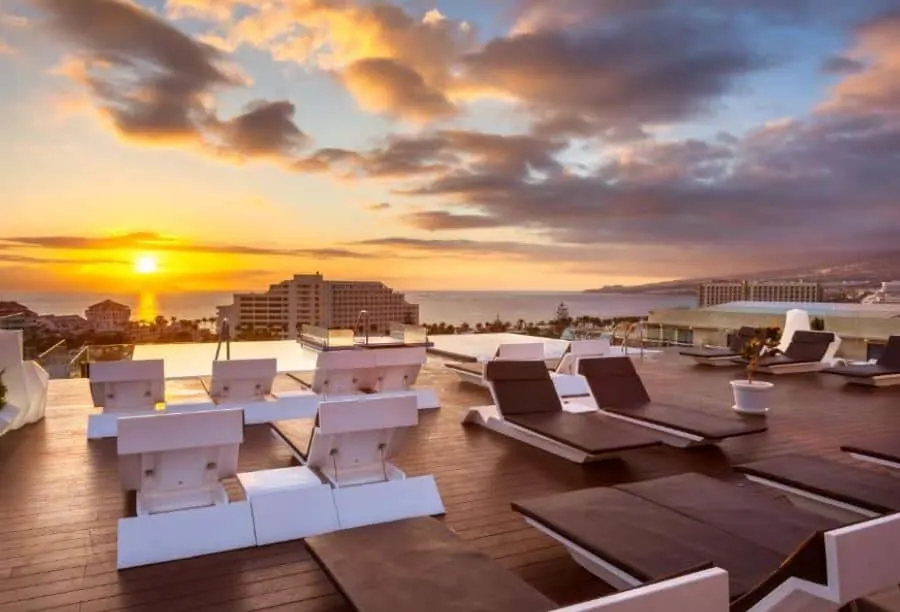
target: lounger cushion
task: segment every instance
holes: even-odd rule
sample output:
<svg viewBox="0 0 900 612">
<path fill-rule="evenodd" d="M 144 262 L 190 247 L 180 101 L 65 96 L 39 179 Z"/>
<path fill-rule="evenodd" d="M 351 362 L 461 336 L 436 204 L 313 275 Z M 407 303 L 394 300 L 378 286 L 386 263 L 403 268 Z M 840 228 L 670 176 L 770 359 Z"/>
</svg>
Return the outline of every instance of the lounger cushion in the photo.
<svg viewBox="0 0 900 612">
<path fill-rule="evenodd" d="M 761 477 L 791 487 L 881 514 L 900 511 L 900 479 L 859 467 L 854 467 L 815 457 L 792 454 L 736 466 L 736 470 L 746 474 Z"/>
<path fill-rule="evenodd" d="M 304 543 L 354 608 L 360 612 L 543 612 L 558 609 L 554 603 L 538 591 L 482 554 L 471 549 L 440 522 L 426 517 L 345 530 L 308 538 Z"/>
<path fill-rule="evenodd" d="M 716 415 L 680 406 L 652 403 L 645 387 L 630 358 L 625 357 L 583 359 L 579 363 L 579 371 L 586 379 L 599 408 L 603 410 L 645 422 L 663 426 L 706 439 L 715 440 L 767 431 L 763 423 L 752 423 L 731 415 Z"/>
<path fill-rule="evenodd" d="M 680 351 L 680 355 L 685 356 L 710 359 L 715 358 L 723 358 L 734 357 L 738 355 L 738 353 L 730 349 L 724 348 L 695 348 L 693 349 L 687 349 Z"/>
<path fill-rule="evenodd" d="M 877 364 L 862 364 L 856 365 L 837 366 L 824 370 L 825 373 L 834 374 L 852 378 L 859 378 L 863 379 L 881 376 L 900 375 L 900 367 L 896 368 L 891 368 Z"/>
<path fill-rule="evenodd" d="M 881 355 L 877 361 L 878 365 L 886 367 L 900 372 L 900 335 L 894 335 L 889 337 L 886 345 Z"/>
<path fill-rule="evenodd" d="M 545 413 L 517 414 L 506 416 L 506 420 L 514 424 L 592 455 L 617 452 L 659 445 L 661 442 L 642 428 L 618 422 L 613 418 L 595 413 L 586 413 L 574 414 L 561 411 Z"/>
<path fill-rule="evenodd" d="M 604 408 L 606 411 L 644 422 L 665 427 L 708 440 L 722 440 L 728 438 L 765 432 L 768 428 L 764 422 L 757 420 L 746 420 L 728 415 L 717 415 L 685 407 L 654 402 L 640 407 L 624 409 L 620 408 Z"/>
<path fill-rule="evenodd" d="M 578 360 L 579 373 L 585 377 L 599 407 L 604 408 L 610 407 L 623 408 L 640 406 L 650 402 L 650 397 L 630 358 L 624 355 L 623 357 L 590 358 Z"/>
<path fill-rule="evenodd" d="M 618 486 L 617 488 L 696 519 L 738 537 L 750 538 L 756 543 L 786 557 L 790 555 L 811 536 L 818 531 L 824 531 L 840 527 L 843 522 L 800 509 L 785 501 L 777 502 L 770 497 L 747 488 L 727 483 L 697 473 L 688 473 L 680 475 Z"/>
<path fill-rule="evenodd" d="M 485 378 L 491 382 L 499 410 L 505 418 L 512 415 L 553 412 L 562 412 L 563 406 L 544 361 L 514 361 L 494 360 L 485 365 Z"/>
<path fill-rule="evenodd" d="M 777 568 L 783 559 L 782 555 L 757 544 L 702 523 L 695 519 L 617 488 L 595 488 L 513 503 L 513 508 L 525 516 L 642 581 L 654 580 L 708 562 L 728 571 L 732 597 L 737 597 L 751 589 Z"/>
<path fill-rule="evenodd" d="M 865 441 L 841 446 L 841 450 L 845 452 L 858 454 L 882 460 L 900 464 L 900 436 L 896 435 L 870 439 Z"/>
<path fill-rule="evenodd" d="M 785 356 L 794 361 L 799 362 L 811 362 L 820 361 L 824 356 L 829 346 L 834 340 L 834 334 L 829 332 L 796 331 L 793 336 L 789 345 L 784 352 Z"/>
</svg>

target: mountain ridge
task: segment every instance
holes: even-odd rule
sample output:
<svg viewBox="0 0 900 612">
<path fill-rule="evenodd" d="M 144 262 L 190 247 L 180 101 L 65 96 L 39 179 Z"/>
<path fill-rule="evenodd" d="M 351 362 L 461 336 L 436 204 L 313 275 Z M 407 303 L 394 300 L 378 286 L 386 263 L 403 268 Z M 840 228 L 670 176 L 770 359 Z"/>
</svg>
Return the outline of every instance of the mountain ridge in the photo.
<svg viewBox="0 0 900 612">
<path fill-rule="evenodd" d="M 881 282 L 900 279 L 900 249 L 881 253 L 811 266 L 720 276 L 712 278 L 704 277 L 681 279 L 638 285 L 615 285 L 585 290 L 586 293 L 654 293 L 677 294 L 695 293 L 699 283 L 715 281 L 798 281 L 819 282 L 826 285 L 843 285 L 863 287 L 876 286 Z"/>
</svg>

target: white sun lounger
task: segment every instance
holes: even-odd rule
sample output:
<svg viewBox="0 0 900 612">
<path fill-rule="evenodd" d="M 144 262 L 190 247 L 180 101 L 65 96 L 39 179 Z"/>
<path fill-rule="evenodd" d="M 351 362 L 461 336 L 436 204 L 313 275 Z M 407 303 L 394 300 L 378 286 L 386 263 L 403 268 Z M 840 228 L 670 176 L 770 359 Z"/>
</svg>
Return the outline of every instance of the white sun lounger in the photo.
<svg viewBox="0 0 900 612">
<path fill-rule="evenodd" d="M 409 477 L 390 461 L 401 449 L 406 431 L 418 424 L 418 410 L 413 395 L 391 397 L 361 396 L 350 399 L 323 402 L 320 407 L 315 426 L 307 442 L 296 438 L 285 423 L 272 424 L 273 433 L 290 447 L 295 457 L 330 486 L 339 529 L 399 520 L 412 517 L 443 514 L 444 508 L 434 477 L 429 475 Z"/>
<path fill-rule="evenodd" d="M 221 482 L 224 478 L 236 475 L 239 447 L 243 439 L 243 413 L 239 410 L 215 410 L 204 412 L 123 416 L 118 421 L 118 449 L 120 474 L 124 490 L 137 492 L 137 516 L 120 519 L 118 525 L 118 565 L 120 569 L 253 546 L 256 542 L 250 501 L 231 502 Z"/>
<path fill-rule="evenodd" d="M 212 375 L 208 383 L 204 381 L 209 396 L 217 407 L 241 407 L 244 412 L 244 422 L 249 425 L 296 418 L 311 418 L 316 414 L 320 399 L 314 392 L 301 389 L 274 394 L 272 390 L 277 373 L 277 360 L 272 358 L 214 361 L 212 365 Z M 176 404 L 166 408 L 173 411 L 186 411 L 194 409 L 206 409 L 201 405 Z"/>
<path fill-rule="evenodd" d="M 164 362 L 161 358 L 152 360 L 127 360 L 103 362 L 94 362 L 90 364 L 90 387 L 94 406 L 101 409 L 101 413 L 88 415 L 88 439 L 95 439 L 116 436 L 118 418 L 125 416 L 134 416 L 142 414 L 154 414 L 165 401 L 165 383 Z"/>
<path fill-rule="evenodd" d="M 316 369 L 309 385 L 312 391 L 320 395 L 323 402 L 351 398 L 361 395 L 374 395 L 388 397 L 411 395 L 416 397 L 418 409 L 432 409 L 440 406 L 435 389 L 425 388 L 413 388 L 426 357 L 425 347 L 390 348 L 328 351 L 320 352 L 317 356 Z"/>
</svg>

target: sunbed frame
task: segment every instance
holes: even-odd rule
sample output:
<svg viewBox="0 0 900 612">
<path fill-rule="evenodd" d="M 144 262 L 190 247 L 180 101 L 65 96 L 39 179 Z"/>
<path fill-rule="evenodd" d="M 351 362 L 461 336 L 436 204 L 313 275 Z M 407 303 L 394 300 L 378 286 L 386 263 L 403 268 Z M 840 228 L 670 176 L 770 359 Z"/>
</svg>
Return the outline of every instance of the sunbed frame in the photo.
<svg viewBox="0 0 900 612">
<path fill-rule="evenodd" d="M 847 383 L 881 387 L 891 386 L 900 384 L 900 335 L 890 336 L 882 353 L 874 364 L 845 365 L 828 368 L 822 371 L 825 373 L 842 377 Z"/>
<path fill-rule="evenodd" d="M 593 407 L 580 404 L 575 400 L 561 400 L 543 361 L 517 361 L 495 360 L 485 365 L 485 379 L 494 401 L 493 405 L 470 408 L 462 423 L 473 423 L 577 463 L 591 462 L 618 457 L 624 452 L 658 445 L 660 440 L 639 428 L 623 424 L 600 413 Z"/>
<path fill-rule="evenodd" d="M 715 444 L 732 437 L 765 432 L 767 428 L 763 421 L 754 422 L 731 415 L 715 415 L 683 406 L 653 402 L 629 356 L 599 358 L 582 358 L 579 363 L 579 371 L 588 383 L 590 398 L 589 405 L 598 407 L 604 414 L 657 432 L 663 442 L 678 447 L 687 447 Z"/>
<path fill-rule="evenodd" d="M 654 481 L 568 493 L 512 504 L 530 525 L 561 543 L 578 563 L 614 587 L 627 588 L 642 584 L 666 567 L 690 564 L 692 559 L 704 558 L 729 570 L 731 610 L 760 612 L 764 611 L 833 610 L 856 599 L 895 586 L 900 580 L 900 515 L 895 514 L 845 526 L 822 523 L 825 518 L 806 513 L 697 474 L 688 474 Z"/>
</svg>

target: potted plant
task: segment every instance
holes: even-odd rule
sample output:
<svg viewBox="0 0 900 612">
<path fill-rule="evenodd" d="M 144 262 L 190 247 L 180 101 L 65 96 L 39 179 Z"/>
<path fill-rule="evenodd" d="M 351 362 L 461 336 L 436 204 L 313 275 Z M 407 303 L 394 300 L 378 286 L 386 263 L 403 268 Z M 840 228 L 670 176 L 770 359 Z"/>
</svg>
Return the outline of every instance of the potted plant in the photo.
<svg viewBox="0 0 900 612">
<path fill-rule="evenodd" d="M 747 364 L 746 368 L 747 376 L 746 380 L 732 380 L 730 383 L 733 389 L 735 403 L 733 407 L 735 411 L 747 414 L 765 414 L 768 410 L 768 393 L 774 386 L 772 382 L 753 380 L 761 359 L 765 356 L 774 354 L 780 340 L 781 331 L 779 327 L 757 328 L 753 337 L 746 342 L 742 348 L 741 355 Z"/>
</svg>

